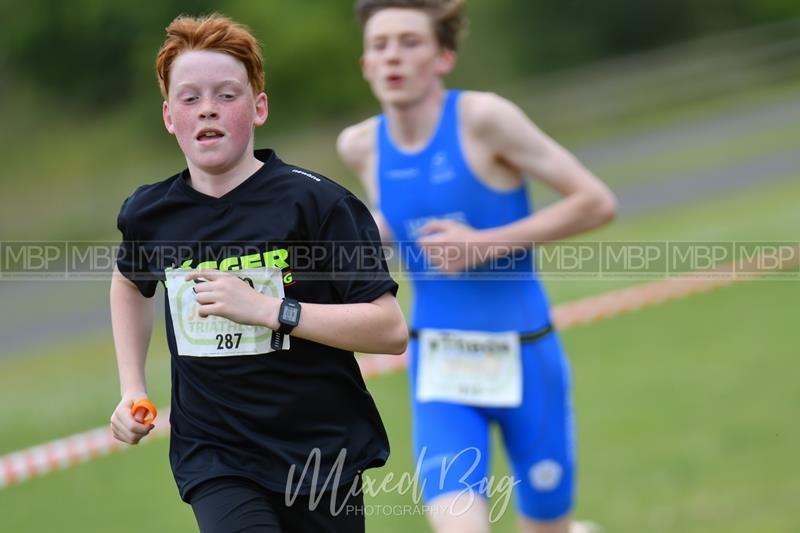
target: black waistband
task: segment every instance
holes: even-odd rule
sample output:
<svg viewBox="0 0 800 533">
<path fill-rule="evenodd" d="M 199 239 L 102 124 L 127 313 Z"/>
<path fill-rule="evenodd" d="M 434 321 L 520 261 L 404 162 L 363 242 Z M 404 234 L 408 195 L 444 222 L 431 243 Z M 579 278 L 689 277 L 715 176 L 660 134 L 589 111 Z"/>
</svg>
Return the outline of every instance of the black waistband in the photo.
<svg viewBox="0 0 800 533">
<path fill-rule="evenodd" d="M 524 343 L 527 342 L 532 342 L 540 339 L 554 331 L 552 324 L 548 324 L 543 327 L 537 330 L 529 332 L 520 333 L 520 342 Z M 412 329 L 409 332 L 409 337 L 413 339 L 418 338 L 419 334 L 418 330 Z"/>
</svg>

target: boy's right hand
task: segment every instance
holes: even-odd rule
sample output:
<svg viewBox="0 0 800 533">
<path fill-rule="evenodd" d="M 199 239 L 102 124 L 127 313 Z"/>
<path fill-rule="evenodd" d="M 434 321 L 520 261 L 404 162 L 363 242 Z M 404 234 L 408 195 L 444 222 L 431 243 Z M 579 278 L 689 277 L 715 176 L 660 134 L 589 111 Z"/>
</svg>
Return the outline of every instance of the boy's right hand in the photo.
<svg viewBox="0 0 800 533">
<path fill-rule="evenodd" d="M 130 413 L 135 400 L 147 399 L 147 395 L 141 393 L 131 396 L 124 396 L 113 412 L 110 420 L 112 433 L 116 439 L 127 444 L 136 445 L 140 440 L 151 432 L 155 426 L 151 423 L 143 423 L 145 413 L 141 410 L 137 411 L 135 416 Z"/>
</svg>

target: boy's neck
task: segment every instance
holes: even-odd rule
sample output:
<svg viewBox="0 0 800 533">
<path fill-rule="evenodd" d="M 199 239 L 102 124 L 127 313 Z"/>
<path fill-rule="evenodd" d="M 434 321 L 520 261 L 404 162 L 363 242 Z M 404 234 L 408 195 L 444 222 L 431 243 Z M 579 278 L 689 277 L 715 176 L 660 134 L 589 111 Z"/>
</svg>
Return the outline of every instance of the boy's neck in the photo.
<svg viewBox="0 0 800 533">
<path fill-rule="evenodd" d="M 190 176 L 189 183 L 192 188 L 206 195 L 218 198 L 223 196 L 238 186 L 259 170 L 265 164 L 253 156 L 252 149 L 248 157 L 232 168 L 218 172 L 211 171 L 194 166 L 191 162 L 187 162 Z"/>
<path fill-rule="evenodd" d="M 419 149 L 425 146 L 433 135 L 438 124 L 446 93 L 444 86 L 440 83 L 429 92 L 423 99 L 410 104 L 399 106 L 387 105 L 383 107 L 387 118 L 390 135 L 395 144 L 404 149 L 409 150 Z"/>
</svg>

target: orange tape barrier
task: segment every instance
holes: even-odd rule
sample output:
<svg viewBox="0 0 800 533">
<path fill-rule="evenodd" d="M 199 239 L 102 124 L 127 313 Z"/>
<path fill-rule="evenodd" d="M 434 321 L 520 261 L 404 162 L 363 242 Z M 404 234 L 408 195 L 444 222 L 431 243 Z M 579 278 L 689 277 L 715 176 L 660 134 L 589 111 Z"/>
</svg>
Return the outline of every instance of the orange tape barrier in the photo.
<svg viewBox="0 0 800 533">
<path fill-rule="evenodd" d="M 108 425 L 99 428 L 29 448 L 0 457 L 0 489 L 52 472 L 60 470 L 130 447 L 114 438 Z M 150 436 L 166 436 L 169 432 L 168 416 L 163 416 L 161 420 L 155 422 L 155 428 L 151 431 Z"/>
</svg>

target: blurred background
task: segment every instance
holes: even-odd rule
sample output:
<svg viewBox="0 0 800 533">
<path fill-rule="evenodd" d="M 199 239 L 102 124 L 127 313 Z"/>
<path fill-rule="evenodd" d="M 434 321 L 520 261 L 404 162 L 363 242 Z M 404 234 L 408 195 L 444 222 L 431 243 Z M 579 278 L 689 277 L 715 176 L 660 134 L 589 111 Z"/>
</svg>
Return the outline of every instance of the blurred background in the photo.
<svg viewBox="0 0 800 533">
<path fill-rule="evenodd" d="M 622 212 L 617 222 L 583 240 L 800 243 L 800 4 L 795 0 L 629 0 L 538 2 L 523 0 L 468 0 L 469 30 L 449 86 L 498 92 L 518 103 L 537 124 L 572 151 L 618 193 Z M 220 11 L 250 26 L 263 45 L 271 119 L 257 134 L 257 145 L 275 147 L 283 158 L 332 177 L 363 196 L 361 189 L 335 157 L 334 141 L 340 129 L 379 111 L 357 67 L 362 40 L 350 0 L 246 1 L 171 0 L 121 3 L 98 0 L 0 0 L 0 117 L 0 245 L 38 241 L 112 242 L 118 239 L 115 217 L 123 200 L 140 184 L 163 180 L 185 167 L 185 160 L 163 127 L 153 62 L 167 25 L 176 15 Z M 580 442 L 579 515 L 601 522 L 609 532 L 800 531 L 796 502 L 800 491 L 800 432 L 794 423 L 800 413 L 800 336 L 796 327 L 799 275 L 787 279 L 749 282 L 564 332 L 564 340 L 573 365 Z M 0 273 L 0 455 L 105 424 L 119 397 L 107 304 L 108 280 L 14 280 Z M 180 502 L 168 466 L 166 439 L 0 491 L 0 531 L 194 531 L 190 509 Z M 374 476 L 412 471 L 406 377 L 400 373 L 368 380 L 394 444 L 391 462 Z M 633 279 L 546 280 L 554 305 L 638 283 Z M 148 369 L 151 398 L 161 406 L 169 402 L 169 363 L 161 324 L 156 325 Z M 416 513 L 378 514 L 368 520 L 369 531 L 423 531 L 425 520 Z M 384 494 L 367 503 L 411 504 L 409 495 Z M 554 200 L 552 193 L 532 187 L 536 207 Z M 514 516 L 509 511 L 494 530 L 514 531 Z M 507 473 L 503 454 L 496 454 L 496 474 Z"/>
</svg>

